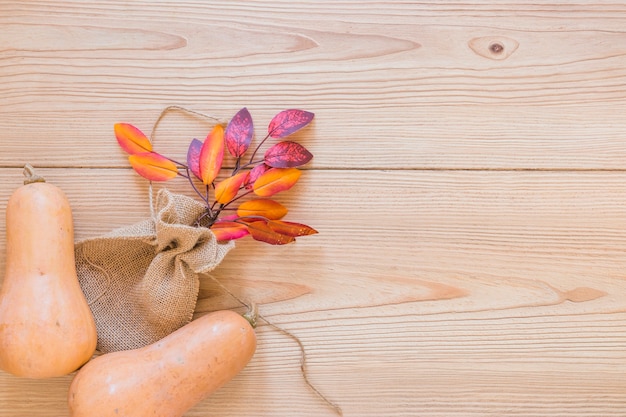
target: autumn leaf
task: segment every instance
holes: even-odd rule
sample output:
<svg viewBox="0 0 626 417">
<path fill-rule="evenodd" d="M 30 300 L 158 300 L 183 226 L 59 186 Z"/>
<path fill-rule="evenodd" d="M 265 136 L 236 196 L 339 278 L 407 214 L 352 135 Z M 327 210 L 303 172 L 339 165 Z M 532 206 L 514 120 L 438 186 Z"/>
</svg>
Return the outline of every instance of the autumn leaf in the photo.
<svg viewBox="0 0 626 417">
<path fill-rule="evenodd" d="M 221 181 L 215 186 L 215 195 L 216 201 L 222 204 L 226 204 L 230 202 L 238 193 L 242 184 L 248 173 L 246 172 L 241 172 L 236 174 Z"/>
<path fill-rule="evenodd" d="M 244 182 L 244 187 L 247 189 L 252 189 L 254 183 L 260 176 L 271 168 L 267 165 L 265 163 L 261 163 L 249 171 L 247 176 Z"/>
<path fill-rule="evenodd" d="M 298 180 L 301 174 L 300 170 L 296 168 L 272 168 L 264 173 L 254 182 L 253 189 L 255 194 L 262 197 L 268 197 L 291 188 Z"/>
<path fill-rule="evenodd" d="M 303 146 L 295 142 L 289 141 L 284 141 L 278 143 L 267 150 L 264 156 L 264 163 L 272 167 L 280 168 L 297 167 L 306 164 L 313 158 L 313 155 Z"/>
<path fill-rule="evenodd" d="M 152 151 L 152 145 L 149 139 L 145 136 L 146 135 L 133 125 L 125 123 L 118 123 L 114 125 L 114 130 L 116 138 L 119 144 L 127 153 L 131 154 L 143 153 Z"/>
<path fill-rule="evenodd" d="M 147 152 L 143 153 L 138 153 L 129 156 L 129 161 L 131 165 L 138 174 L 147 179 L 153 181 L 166 181 L 177 176 L 178 172 L 176 164 L 158 153 L 152 152 Z"/>
<path fill-rule="evenodd" d="M 187 148 L 186 163 L 178 162 L 154 151 L 149 138 L 135 126 L 127 123 L 118 123 L 114 125 L 115 136 L 121 148 L 129 154 L 129 163 L 138 174 L 151 181 L 166 181 L 179 175 L 186 178 L 192 188 L 201 200 L 205 209 L 196 220 L 195 225 L 209 227 L 220 242 L 229 241 L 251 235 L 253 239 L 275 245 L 280 245 L 292 242 L 297 238 L 318 233 L 314 228 L 301 223 L 289 222 L 281 220 L 288 212 L 287 208 L 271 198 L 277 193 L 291 189 L 300 178 L 301 172 L 298 168 L 312 160 L 313 156 L 305 147 L 295 142 L 283 139 L 310 124 L 314 117 L 313 113 L 297 109 L 289 109 L 276 114 L 269 124 L 267 136 L 261 140 L 250 157 L 243 161 L 243 157 L 250 147 L 254 138 L 254 126 L 249 110 L 245 106 L 235 114 L 228 124 L 217 124 L 204 140 L 193 139 Z M 229 177 L 221 172 L 225 156 L 225 147 L 228 152 L 226 156 L 236 158 Z M 279 139 L 275 145 L 267 147 L 262 161 L 257 156 L 269 138 Z M 207 187 L 199 188 L 195 177 Z"/>
<path fill-rule="evenodd" d="M 219 220 L 217 221 L 228 221 L 233 222 L 239 219 L 239 216 L 236 214 L 230 214 L 232 215 L 227 215 L 221 216 Z"/>
<path fill-rule="evenodd" d="M 247 225 L 235 222 L 229 221 L 217 221 L 211 227 L 211 231 L 215 234 L 217 241 L 225 241 L 238 239 L 247 236 L 249 233 Z"/>
<path fill-rule="evenodd" d="M 317 230 L 314 229 L 309 226 L 303 224 L 278 220 L 272 220 L 267 223 L 270 228 L 276 232 L 285 235 L 295 237 L 317 234 Z"/>
<path fill-rule="evenodd" d="M 282 138 L 294 133 L 309 124 L 314 119 L 314 113 L 297 109 L 288 109 L 290 110 L 285 110 L 277 114 L 270 122 L 268 128 L 268 133 L 271 138 Z"/>
<path fill-rule="evenodd" d="M 228 150 L 231 155 L 237 158 L 243 155 L 247 150 L 252 140 L 254 131 L 252 118 L 248 110 L 244 107 L 231 119 L 226 128 L 224 135 L 224 139 Z"/>
<path fill-rule="evenodd" d="M 224 150 L 224 128 L 220 125 L 216 125 L 206 138 L 201 149 L 199 160 L 199 169 L 202 182 L 206 185 L 210 185 L 218 175 L 222 165 Z"/>
<path fill-rule="evenodd" d="M 295 237 L 279 233 L 270 228 L 266 222 L 262 221 L 250 223 L 248 225 L 248 230 L 253 239 L 267 243 L 275 245 L 281 245 L 290 243 L 295 241 Z"/>
<path fill-rule="evenodd" d="M 197 177 L 201 180 L 200 166 L 199 162 L 200 158 L 200 154 L 203 144 L 199 139 L 193 139 L 189 146 L 187 154 L 187 164 L 191 172 Z"/>
<path fill-rule="evenodd" d="M 286 207 L 275 201 L 270 199 L 252 199 L 244 202 L 240 204 L 237 210 L 237 215 L 243 218 L 250 217 L 263 217 L 269 220 L 279 220 L 285 216 L 288 211 Z"/>
</svg>

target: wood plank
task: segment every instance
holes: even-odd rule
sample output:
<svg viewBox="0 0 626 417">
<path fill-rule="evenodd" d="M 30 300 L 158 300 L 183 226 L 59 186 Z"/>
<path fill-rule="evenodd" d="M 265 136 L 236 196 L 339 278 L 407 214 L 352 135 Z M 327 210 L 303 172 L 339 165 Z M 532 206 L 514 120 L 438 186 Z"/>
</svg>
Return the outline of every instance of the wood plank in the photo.
<svg viewBox="0 0 626 417">
<path fill-rule="evenodd" d="M 526 415 L 618 416 L 625 407 L 623 346 L 626 340 L 626 281 L 623 274 L 626 244 L 625 174 L 620 172 L 567 173 L 555 172 L 366 171 L 309 171 L 283 201 L 293 209 L 289 216 L 316 226 L 321 233 L 281 249 L 243 240 L 212 275 L 242 298 L 259 302 L 268 319 L 299 336 L 307 350 L 312 381 L 350 416 L 403 415 L 408 409 L 426 416 L 483 414 Z M 228 386 L 187 414 L 191 416 L 211 414 L 276 416 L 333 414 L 306 387 L 298 372 L 299 351 L 293 340 L 267 326 L 261 326 L 259 350 L 250 366 Z M 78 238 L 100 233 L 146 216 L 146 185 L 128 169 L 45 169 L 41 173 L 64 188 L 73 204 Z M 0 373 L 0 415 L 57 415 L 65 413 L 64 393 L 70 377 L 49 381 L 26 381 Z M 203 278 L 198 313 L 237 306 L 208 276 Z M 0 169 L 0 202 L 3 209 L 10 189 L 19 181 L 19 169 Z"/>
<path fill-rule="evenodd" d="M 245 105 L 252 111 L 259 140 L 273 114 L 285 108 L 300 107 L 316 113 L 315 123 L 294 137 L 316 155 L 297 186 L 279 199 L 290 208 L 289 218 L 312 225 L 321 232 L 287 247 L 271 247 L 243 239 L 213 274 L 202 277 L 197 315 L 221 308 L 243 310 L 221 285 L 243 299 L 258 302 L 263 316 L 300 338 L 307 352 L 311 381 L 349 416 L 527 416 L 622 417 L 626 414 L 624 345 L 626 341 L 626 207 L 624 156 L 626 55 L 626 4 L 622 1 L 549 3 L 508 0 L 488 3 L 448 0 L 444 2 L 316 1 L 181 2 L 55 0 L 0 3 L 0 219 L 10 193 L 21 183 L 21 167 L 28 161 L 67 192 L 74 209 L 77 239 L 93 236 L 147 217 L 147 183 L 132 172 L 113 138 L 112 125 L 119 121 L 131 122 L 148 133 L 163 107 L 174 104 L 226 119 Z M 228 385 L 192 409 L 186 416 L 335 416 L 305 384 L 299 370 L 300 352 L 294 339 L 261 322 L 258 352 L 248 367 Z M 0 417 L 67 415 L 66 396 L 71 376 L 47 380 L 25 380 L 0 372 Z M 154 139 L 158 151 L 182 160 L 191 137 L 204 138 L 212 124 L 179 112 L 165 117 Z M 5 221 L 0 220 L 0 282 L 5 265 Z M 167 185 L 182 192 L 183 182 Z"/>
<path fill-rule="evenodd" d="M 317 113 L 317 123 L 301 138 L 315 154 L 314 168 L 624 169 L 623 134 L 626 128 L 623 86 L 626 75 L 626 58 L 622 46 L 626 41 L 626 6 L 622 3 L 518 4 L 477 5 L 463 2 L 426 3 L 406 2 L 302 2 L 298 5 L 269 2 L 209 4 L 191 1 L 180 7 L 148 2 L 50 2 L 0 2 L 0 22 L 4 34 L 0 57 L 0 99 L 0 166 L 19 166 L 25 162 L 46 166 L 124 167 L 125 161 L 113 139 L 112 124 L 127 120 L 149 131 L 161 109 L 173 103 L 229 119 L 240 107 L 248 106 L 256 120 L 259 136 L 274 113 L 289 107 L 300 107 Z M 182 117 L 171 117 L 158 140 L 165 153 L 179 152 L 192 137 L 205 137 L 208 126 Z"/>
</svg>

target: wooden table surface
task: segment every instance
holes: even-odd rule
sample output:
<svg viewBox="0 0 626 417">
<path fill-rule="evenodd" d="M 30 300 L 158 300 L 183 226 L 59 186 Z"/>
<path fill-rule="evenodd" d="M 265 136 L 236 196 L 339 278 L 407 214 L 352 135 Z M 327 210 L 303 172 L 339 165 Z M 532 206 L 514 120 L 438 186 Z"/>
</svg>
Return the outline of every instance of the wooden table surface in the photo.
<svg viewBox="0 0 626 417">
<path fill-rule="evenodd" d="M 0 1 L 0 215 L 3 219 L 8 196 L 21 182 L 23 164 L 28 162 L 66 191 L 73 206 L 77 239 L 98 235 L 148 217 L 147 183 L 131 170 L 113 135 L 113 123 L 125 121 L 149 131 L 163 107 L 178 105 L 227 119 L 245 105 L 254 117 L 258 137 L 275 112 L 298 107 L 316 113 L 315 123 L 296 138 L 315 155 L 298 184 L 279 200 L 290 208 L 289 219 L 313 225 L 321 233 L 280 248 L 243 239 L 213 275 L 239 297 L 257 302 L 266 318 L 297 336 L 306 350 L 310 381 L 348 416 L 577 416 L 626 416 L 626 6 L 621 2 L 533 2 L 219 1 Z M 258 329 L 259 347 L 249 367 L 226 386 L 188 412 L 185 416 L 332 416 L 336 413 L 308 388 L 300 373 L 300 350 L 293 339 L 263 323 Z M 66 394 L 72 375 L 49 380 L 25 380 L 0 372 L 0 416 L 67 416 Z M 176 111 L 165 118 L 154 140 L 164 154 L 184 153 L 191 137 L 205 137 L 209 125 Z M 203 277 L 198 313 L 239 306 L 208 277 Z M 0 271 L 4 271 L 4 220 L 0 225 Z M 170 184 L 173 190 L 185 191 L 183 180 Z"/>
</svg>

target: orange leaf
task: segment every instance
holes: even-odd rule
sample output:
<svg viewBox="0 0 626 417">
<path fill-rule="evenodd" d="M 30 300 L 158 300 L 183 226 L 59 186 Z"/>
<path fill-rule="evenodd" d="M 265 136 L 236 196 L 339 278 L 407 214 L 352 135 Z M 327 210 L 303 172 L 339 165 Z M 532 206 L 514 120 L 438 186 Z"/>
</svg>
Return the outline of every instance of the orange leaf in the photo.
<svg viewBox="0 0 626 417">
<path fill-rule="evenodd" d="M 236 197 L 238 193 L 243 182 L 248 174 L 248 172 L 241 172 L 231 177 L 229 177 L 218 183 L 215 187 L 215 191 L 216 201 L 222 204 L 226 204 Z"/>
<path fill-rule="evenodd" d="M 273 230 L 266 223 L 262 221 L 259 221 L 248 224 L 248 229 L 251 236 L 256 240 L 275 245 L 281 245 L 293 242 L 295 241 L 295 237 L 281 234 Z"/>
<path fill-rule="evenodd" d="M 266 199 L 254 199 L 241 203 L 237 210 L 237 214 L 241 217 L 259 216 L 271 220 L 279 220 L 287 214 L 288 210 L 282 205 L 274 200 Z"/>
<path fill-rule="evenodd" d="M 278 233 L 294 237 L 310 235 L 319 233 L 317 231 L 309 226 L 303 224 L 291 222 L 282 221 L 278 220 L 273 220 L 268 222 L 268 226 L 273 230 Z"/>
<path fill-rule="evenodd" d="M 178 172 L 176 164 L 159 154 L 154 152 L 146 152 L 144 153 L 139 153 L 128 156 L 131 165 L 139 175 L 152 181 L 166 181 L 177 176 Z"/>
<path fill-rule="evenodd" d="M 247 226 L 243 224 L 235 222 L 227 221 L 218 221 L 211 226 L 211 230 L 215 235 L 218 241 L 225 241 L 238 239 L 243 237 L 249 234 Z"/>
<path fill-rule="evenodd" d="M 114 125 L 115 135 L 119 144 L 127 153 L 131 154 L 143 153 L 152 151 L 152 145 L 148 138 L 137 128 L 132 125 L 125 123 L 118 123 Z"/>
<path fill-rule="evenodd" d="M 244 182 L 245 189 L 251 190 L 255 181 L 265 172 L 272 168 L 264 163 L 260 163 L 250 170 Z"/>
<path fill-rule="evenodd" d="M 206 185 L 208 185 L 212 183 L 218 175 L 222 165 L 224 152 L 224 129 L 222 125 L 216 125 L 206 138 L 201 149 L 200 154 L 199 165 L 202 182 Z"/>
<path fill-rule="evenodd" d="M 268 197 L 282 191 L 290 189 L 298 180 L 301 174 L 300 170 L 296 168 L 272 168 L 260 176 L 255 182 L 253 186 L 254 193 L 262 197 Z"/>
</svg>

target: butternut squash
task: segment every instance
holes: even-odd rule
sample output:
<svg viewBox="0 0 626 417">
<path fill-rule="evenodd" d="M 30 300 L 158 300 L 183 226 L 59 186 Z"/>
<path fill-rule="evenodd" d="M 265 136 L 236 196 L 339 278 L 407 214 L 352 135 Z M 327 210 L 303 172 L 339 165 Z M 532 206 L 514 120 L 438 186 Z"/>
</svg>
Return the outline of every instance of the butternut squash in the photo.
<svg viewBox="0 0 626 417">
<path fill-rule="evenodd" d="M 54 185 L 43 182 L 41 178 L 31 179 L 13 193 L 8 202 L 6 210 L 6 270 L 0 293 L 0 369 L 20 377 L 45 378 L 65 375 L 74 371 L 90 359 L 95 351 L 97 335 L 94 319 L 79 285 L 76 271 L 74 253 L 74 232 L 71 208 L 63 191 Z M 28 166 L 24 173 L 31 176 Z"/>
<path fill-rule="evenodd" d="M 157 342 L 142 348 L 105 354 L 90 361 L 75 375 L 67 396 L 71 417 L 145 417 L 180 417 L 188 410 L 239 373 L 251 359 L 256 349 L 256 335 L 250 323 L 237 313 L 230 311 L 219 311 L 200 317 Z"/>
</svg>

